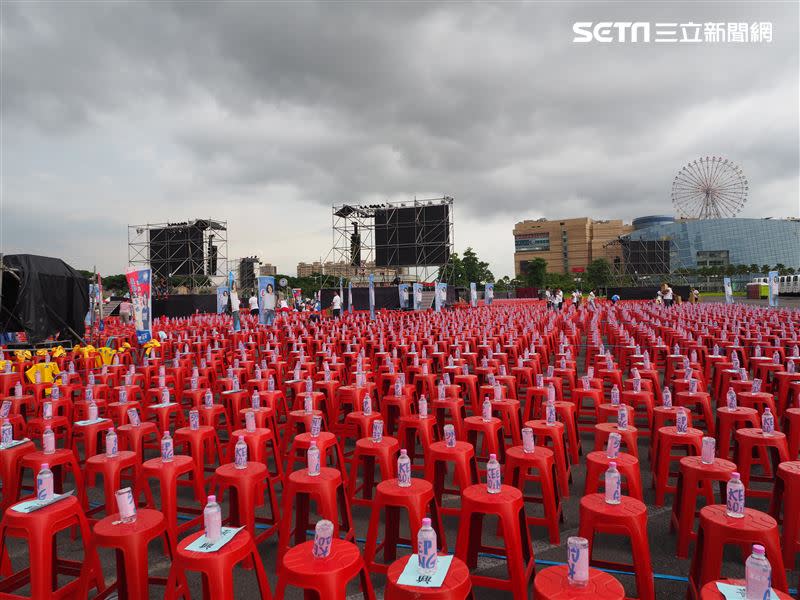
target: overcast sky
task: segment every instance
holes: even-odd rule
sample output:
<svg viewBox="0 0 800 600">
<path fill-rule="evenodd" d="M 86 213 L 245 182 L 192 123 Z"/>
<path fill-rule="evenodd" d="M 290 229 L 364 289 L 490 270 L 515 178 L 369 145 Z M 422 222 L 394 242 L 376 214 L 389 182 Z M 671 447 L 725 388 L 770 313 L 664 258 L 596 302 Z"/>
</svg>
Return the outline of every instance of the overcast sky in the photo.
<svg viewBox="0 0 800 600">
<path fill-rule="evenodd" d="M 798 3 L 441 3 L 283 3 L 3 2 L 2 16 L 2 251 L 61 256 L 78 269 L 96 266 L 104 273 L 123 272 L 127 264 L 127 224 L 213 217 L 229 221 L 229 257 L 256 255 L 293 275 L 297 261 L 324 258 L 331 247 L 331 204 L 454 196 L 456 251 L 473 246 L 498 276 L 513 274 L 513 225 L 524 218 L 585 216 L 629 219 L 646 214 L 672 213 L 669 188 L 680 166 L 702 155 L 724 155 L 740 165 L 751 182 L 743 217 L 800 215 L 798 144 Z M 773 43 L 633 44 L 573 44 L 574 21 L 724 22 L 772 22 Z"/>
</svg>

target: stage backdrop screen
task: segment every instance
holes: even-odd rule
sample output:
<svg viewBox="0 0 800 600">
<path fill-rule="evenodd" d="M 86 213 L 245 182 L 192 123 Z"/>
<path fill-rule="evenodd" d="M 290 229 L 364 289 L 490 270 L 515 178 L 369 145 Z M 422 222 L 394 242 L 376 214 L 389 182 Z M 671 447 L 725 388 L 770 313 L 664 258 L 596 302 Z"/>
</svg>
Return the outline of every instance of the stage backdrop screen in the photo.
<svg viewBox="0 0 800 600">
<path fill-rule="evenodd" d="M 449 205 L 436 205 L 405 208 L 389 208 L 375 211 L 375 266 L 443 265 L 448 261 L 450 248 Z"/>
<path fill-rule="evenodd" d="M 155 229 L 151 229 L 149 233 L 150 251 L 150 263 L 154 278 L 175 275 L 181 276 L 203 274 L 204 264 L 203 231 L 198 227 L 188 225 L 181 227 L 171 227 Z"/>
</svg>

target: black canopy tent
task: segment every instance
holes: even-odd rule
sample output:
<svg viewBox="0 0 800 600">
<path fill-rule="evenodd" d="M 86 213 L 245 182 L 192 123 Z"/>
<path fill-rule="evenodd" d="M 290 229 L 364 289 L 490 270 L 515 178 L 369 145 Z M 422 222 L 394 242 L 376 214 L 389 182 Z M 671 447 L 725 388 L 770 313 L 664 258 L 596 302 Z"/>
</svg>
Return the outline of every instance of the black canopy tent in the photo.
<svg viewBox="0 0 800 600">
<path fill-rule="evenodd" d="M 84 320 L 89 308 L 88 280 L 61 259 L 25 254 L 2 256 L 2 309 L 0 313 L 0 332 L 15 332 L 24 331 L 32 344 L 38 343 L 53 335 L 60 334 L 60 338 L 80 339 L 84 330 Z"/>
</svg>

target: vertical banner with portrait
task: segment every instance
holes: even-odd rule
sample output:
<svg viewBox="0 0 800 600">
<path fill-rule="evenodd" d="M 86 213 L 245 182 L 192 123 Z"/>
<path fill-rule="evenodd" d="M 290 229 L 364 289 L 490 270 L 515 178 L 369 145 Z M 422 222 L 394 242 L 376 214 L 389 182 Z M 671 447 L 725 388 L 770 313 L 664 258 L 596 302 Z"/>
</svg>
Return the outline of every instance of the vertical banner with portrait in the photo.
<svg viewBox="0 0 800 600">
<path fill-rule="evenodd" d="M 352 313 L 354 309 L 353 304 L 352 287 L 352 283 L 350 280 L 348 283 L 348 313 Z"/>
<path fill-rule="evenodd" d="M 342 302 L 344 302 L 343 282 L 343 278 L 339 276 L 339 297 Z"/>
<path fill-rule="evenodd" d="M 477 286 L 475 282 L 470 282 L 470 307 L 477 307 L 477 303 L 478 299 L 477 294 Z"/>
<path fill-rule="evenodd" d="M 274 317 L 274 313 L 276 306 L 277 297 L 275 291 L 275 278 L 272 276 L 261 276 L 257 277 L 258 287 L 259 323 L 263 325 L 270 325 Z"/>
<path fill-rule="evenodd" d="M 436 282 L 435 287 L 435 311 L 439 312 L 446 306 L 447 290 L 447 283 L 441 282 Z"/>
<path fill-rule="evenodd" d="M 399 302 L 400 310 L 406 310 L 408 307 L 408 289 L 409 287 L 407 283 L 402 283 L 398 285 Z"/>
<path fill-rule="evenodd" d="M 413 310 L 417 311 L 421 309 L 422 299 L 422 283 L 413 283 L 413 289 L 412 287 L 413 297 Z"/>
<path fill-rule="evenodd" d="M 228 286 L 219 286 L 216 291 L 217 297 L 217 313 L 221 314 L 226 313 L 229 296 L 229 290 Z"/>
<path fill-rule="evenodd" d="M 769 307 L 778 307 L 778 301 L 780 285 L 780 276 L 778 271 L 770 271 L 768 274 L 768 291 Z"/>
<path fill-rule="evenodd" d="M 726 304 L 733 304 L 733 298 L 731 278 L 729 277 L 724 277 L 723 281 L 725 300 Z"/>
<path fill-rule="evenodd" d="M 494 283 L 486 283 L 485 288 L 484 301 L 485 305 L 491 305 L 493 301 L 494 297 Z"/>
<path fill-rule="evenodd" d="M 149 341 L 152 337 L 152 330 L 151 277 L 152 273 L 150 268 L 142 268 L 138 269 L 129 269 L 126 274 L 126 278 L 128 283 L 133 309 L 133 314 L 138 344 L 143 344 Z"/>
<path fill-rule="evenodd" d="M 369 275 L 368 284 L 369 307 L 370 313 L 370 319 L 374 321 L 375 315 L 375 301 L 374 278 L 374 274 L 370 273 Z"/>
</svg>

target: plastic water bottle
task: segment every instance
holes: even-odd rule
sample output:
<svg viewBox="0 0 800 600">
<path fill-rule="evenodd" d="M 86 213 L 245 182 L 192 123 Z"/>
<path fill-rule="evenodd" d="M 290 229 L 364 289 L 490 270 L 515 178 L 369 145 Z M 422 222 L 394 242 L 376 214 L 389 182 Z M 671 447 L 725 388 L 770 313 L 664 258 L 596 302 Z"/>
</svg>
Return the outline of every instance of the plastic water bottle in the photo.
<svg viewBox="0 0 800 600">
<path fill-rule="evenodd" d="M 774 417 L 771 412 L 769 407 L 765 407 L 763 412 L 761 416 L 761 420 L 762 432 L 764 436 L 770 436 L 774 435 L 775 428 L 774 421 Z"/>
<path fill-rule="evenodd" d="M 482 419 L 485 423 L 491 421 L 492 415 L 492 407 L 491 402 L 487 396 L 486 396 L 482 405 Z"/>
<path fill-rule="evenodd" d="M 605 502 L 608 504 L 619 504 L 621 501 L 621 482 L 620 475 L 617 469 L 617 464 L 614 460 L 609 463 L 609 468 L 605 473 Z"/>
<path fill-rule="evenodd" d="M 190 430 L 199 430 L 199 410 L 192 408 L 189 412 L 189 422 Z"/>
<path fill-rule="evenodd" d="M 552 399 L 548 399 L 546 405 L 546 422 L 549 426 L 555 424 L 556 420 L 556 410 L 555 403 Z"/>
<path fill-rule="evenodd" d="M 437 565 L 438 554 L 437 553 L 437 535 L 432 527 L 430 518 L 423 518 L 422 522 L 422 526 L 419 530 L 417 538 L 418 573 L 422 575 L 431 575 L 435 573 Z"/>
<path fill-rule="evenodd" d="M 53 479 L 53 474 L 49 467 L 49 463 L 43 463 L 36 479 L 37 500 L 48 500 L 52 498 L 54 494 L 53 488 L 54 484 Z"/>
<path fill-rule="evenodd" d="M 583 588 L 587 586 L 589 578 L 589 558 L 588 539 L 574 536 L 567 539 L 567 550 L 568 582 L 571 587 Z"/>
<path fill-rule="evenodd" d="M 107 458 L 113 458 L 117 456 L 118 452 L 118 438 L 115 430 L 112 428 L 107 431 L 105 438 L 105 453 Z"/>
<path fill-rule="evenodd" d="M 312 438 L 316 438 L 320 435 L 322 423 L 322 415 L 312 415 L 310 434 Z"/>
<path fill-rule="evenodd" d="M 771 596 L 771 566 L 765 555 L 765 550 L 763 546 L 755 543 L 752 547 L 752 553 L 745 562 L 745 600 L 769 600 Z"/>
<path fill-rule="evenodd" d="M 418 415 L 420 419 L 426 419 L 428 416 L 428 405 L 426 397 L 422 394 L 418 402 Z"/>
<path fill-rule="evenodd" d="M 255 432 L 256 428 L 255 412 L 252 410 L 247 410 L 245 413 L 245 429 L 249 432 Z"/>
<path fill-rule="evenodd" d="M 13 427 L 10 422 L 8 418 L 4 418 L 2 428 L 0 428 L 0 444 L 4 447 L 10 444 L 13 440 Z"/>
<path fill-rule="evenodd" d="M 132 523 L 136 521 L 137 515 L 136 503 L 133 496 L 133 493 L 130 487 L 126 487 L 115 492 L 115 497 L 120 518 L 119 520 L 123 523 Z"/>
<path fill-rule="evenodd" d="M 55 451 L 55 437 L 53 432 L 50 426 L 48 425 L 45 430 L 42 436 L 42 446 L 44 454 L 53 454 Z"/>
<path fill-rule="evenodd" d="M 701 462 L 704 464 L 713 464 L 715 456 L 715 447 L 716 441 L 714 437 L 704 436 L 702 439 Z"/>
<path fill-rule="evenodd" d="M 726 503 L 726 512 L 727 516 L 735 518 L 743 518 L 745 507 L 745 489 L 743 484 L 740 479 L 740 474 L 737 472 L 733 472 L 727 484 Z"/>
<path fill-rule="evenodd" d="M 627 405 L 620 405 L 617 414 L 617 428 L 621 430 L 627 430 L 629 422 L 628 407 Z"/>
<path fill-rule="evenodd" d="M 534 434 L 532 428 L 528 427 L 524 427 L 521 432 L 522 438 L 523 452 L 529 454 L 535 452 L 535 441 Z"/>
<path fill-rule="evenodd" d="M 611 404 L 615 406 L 619 406 L 620 402 L 620 393 L 617 385 L 615 383 L 611 390 L 610 396 L 611 398 Z"/>
<path fill-rule="evenodd" d="M 669 388 L 665 386 L 662 393 L 662 403 L 665 408 L 672 408 L 672 397 L 671 392 Z"/>
<path fill-rule="evenodd" d="M 162 462 L 172 462 L 174 457 L 174 447 L 173 440 L 168 430 L 164 432 L 161 441 L 161 454 Z"/>
<path fill-rule="evenodd" d="M 43 419 L 48 420 L 52 419 L 53 413 L 52 406 L 52 402 L 48 401 L 44 401 L 42 407 L 42 413 Z"/>
<path fill-rule="evenodd" d="M 248 449 L 243 435 L 240 435 L 234 449 L 234 463 L 236 469 L 243 469 L 247 468 L 248 456 Z M 317 461 L 318 459 L 318 451 L 317 449 Z M 315 442 L 312 443 L 316 446 Z"/>
<path fill-rule="evenodd" d="M 366 415 L 372 415 L 372 402 L 369 394 L 365 394 L 365 395 L 362 401 L 362 412 Z"/>
<path fill-rule="evenodd" d="M 686 434 L 688 427 L 688 419 L 685 408 L 683 406 L 679 406 L 676 410 L 676 432 L 679 434 Z"/>
<path fill-rule="evenodd" d="M 333 536 L 334 526 L 331 521 L 323 519 L 317 522 L 315 528 L 315 532 L 314 543 L 312 549 L 312 555 L 316 558 L 327 558 L 330 554 Z"/>
<path fill-rule="evenodd" d="M 501 474 L 500 465 L 496 458 L 496 454 L 490 454 L 488 463 L 487 464 L 487 493 L 494 494 L 500 493 L 501 489 Z"/>
<path fill-rule="evenodd" d="M 321 471 L 320 458 L 320 453 L 316 440 L 311 440 L 309 448 L 307 451 L 307 468 L 309 476 L 319 476 Z"/>
<path fill-rule="evenodd" d="M 444 432 L 444 440 L 447 447 L 451 448 L 455 447 L 456 443 L 456 438 L 455 429 L 452 424 L 445 424 L 443 428 Z"/>
<path fill-rule="evenodd" d="M 221 507 L 216 501 L 216 495 L 208 495 L 207 502 L 203 512 L 204 519 L 205 537 L 207 541 L 214 542 L 218 540 L 221 536 Z"/>
<path fill-rule="evenodd" d="M 615 432 L 611 432 L 608 439 L 607 446 L 606 454 L 609 459 L 614 459 L 618 457 L 619 452 L 621 444 L 621 435 Z"/>
<path fill-rule="evenodd" d="M 304 408 L 303 409 L 305 414 L 313 414 L 313 397 L 309 394 L 303 394 L 303 404 Z"/>
<path fill-rule="evenodd" d="M 213 406 L 213 396 L 211 391 L 207 390 L 204 395 L 204 407 L 209 408 Z"/>
<path fill-rule="evenodd" d="M 737 397 L 735 392 L 730 386 L 726 394 L 726 404 L 728 409 L 734 412 L 737 408 Z"/>
<path fill-rule="evenodd" d="M 93 399 L 89 401 L 88 410 L 88 421 L 96 421 L 98 418 L 98 408 L 96 404 Z"/>
<path fill-rule="evenodd" d="M 384 424 L 383 420 L 379 419 L 374 421 L 372 427 L 372 441 L 377 444 L 382 442 L 383 434 Z"/>
<path fill-rule="evenodd" d="M 410 487 L 411 483 L 411 462 L 406 449 L 401 449 L 397 464 L 397 479 L 399 487 Z"/>
</svg>

